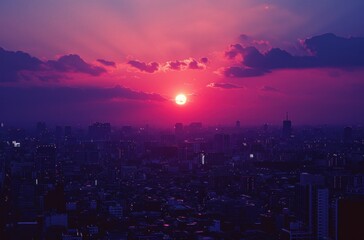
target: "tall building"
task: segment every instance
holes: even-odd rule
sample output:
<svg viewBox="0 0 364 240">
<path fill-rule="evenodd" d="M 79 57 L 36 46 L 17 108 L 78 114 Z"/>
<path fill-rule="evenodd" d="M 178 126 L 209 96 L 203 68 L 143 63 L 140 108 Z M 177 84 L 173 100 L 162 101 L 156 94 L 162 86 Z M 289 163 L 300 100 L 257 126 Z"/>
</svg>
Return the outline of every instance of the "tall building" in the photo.
<svg viewBox="0 0 364 240">
<path fill-rule="evenodd" d="M 68 139 L 72 137 L 72 127 L 70 126 L 65 126 L 64 131 L 64 135 L 66 139 Z"/>
<path fill-rule="evenodd" d="M 332 226 L 330 231 L 332 240 L 348 240 L 346 239 L 355 240 L 359 240 L 363 239 L 364 233 L 363 221 L 364 219 L 364 196 L 346 196 L 348 197 L 339 198 L 335 200 L 333 208 L 333 217 Z"/>
<path fill-rule="evenodd" d="M 56 172 L 56 146 L 54 145 L 38 145 L 36 149 L 35 161 L 36 165 L 37 175 L 41 181 L 49 182 L 53 182 L 55 180 Z"/>
<path fill-rule="evenodd" d="M 292 124 L 291 120 L 288 119 L 288 113 L 286 114 L 286 118 L 283 122 L 283 130 L 282 132 L 284 137 L 290 137 L 292 133 Z"/>
<path fill-rule="evenodd" d="M 108 140 L 110 137 L 111 131 L 111 127 L 110 123 L 100 123 L 99 122 L 92 124 L 88 129 L 89 133 L 89 137 L 93 140 Z"/>
<path fill-rule="evenodd" d="M 324 179 L 321 175 L 317 175 L 306 173 L 302 173 L 300 177 L 300 183 L 296 187 L 296 213 L 299 221 L 303 222 L 306 227 L 308 232 L 310 232 L 315 239 L 319 240 L 328 239 L 329 229 L 329 193 L 328 189 L 324 185 Z"/>
<path fill-rule="evenodd" d="M 229 151 L 230 149 L 230 135 L 228 134 L 219 133 L 214 135 L 214 147 L 215 151 L 220 152 L 224 152 L 224 153 Z"/>
<path fill-rule="evenodd" d="M 316 198 L 317 196 L 316 203 L 316 212 L 317 210 L 316 217 L 317 217 L 316 222 L 316 226 L 315 230 L 316 230 L 317 239 L 320 240 L 328 239 L 329 229 L 329 192 L 327 188 L 318 188 L 316 191 Z"/>
<path fill-rule="evenodd" d="M 353 133 L 352 127 L 347 126 L 347 127 L 344 128 L 344 141 L 348 142 L 352 140 L 352 131 Z"/>
</svg>

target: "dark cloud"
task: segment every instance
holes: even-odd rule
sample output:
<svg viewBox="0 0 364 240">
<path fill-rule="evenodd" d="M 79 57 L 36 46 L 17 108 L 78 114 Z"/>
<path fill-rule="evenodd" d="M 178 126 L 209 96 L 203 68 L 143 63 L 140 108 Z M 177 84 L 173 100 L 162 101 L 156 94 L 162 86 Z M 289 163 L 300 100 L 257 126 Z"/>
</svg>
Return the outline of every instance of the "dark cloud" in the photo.
<svg viewBox="0 0 364 240">
<path fill-rule="evenodd" d="M 243 88 L 243 87 L 235 85 L 228 83 L 209 83 L 207 86 L 207 87 L 214 88 L 230 89 L 234 89 Z"/>
<path fill-rule="evenodd" d="M 201 63 L 206 64 L 210 61 L 209 60 L 207 57 L 202 57 L 200 60 Z"/>
<path fill-rule="evenodd" d="M 203 69 L 204 67 L 203 65 L 199 64 L 199 62 L 197 60 L 193 59 L 189 62 L 188 68 L 191 69 Z"/>
<path fill-rule="evenodd" d="M 313 37 L 305 40 L 304 44 L 309 51 L 313 53 L 318 60 L 318 64 L 321 66 L 340 67 L 347 67 L 364 66 L 364 38 L 360 38 L 356 37 L 348 38 L 339 37 L 333 34 L 330 33 L 322 35 Z"/>
<path fill-rule="evenodd" d="M 245 49 L 242 45 L 238 44 L 234 44 L 230 46 L 230 50 L 229 50 L 225 52 L 225 56 L 229 59 L 234 59 L 237 55 L 242 54 L 243 54 Z"/>
<path fill-rule="evenodd" d="M 116 67 L 116 63 L 112 61 L 108 61 L 103 59 L 97 59 L 97 61 L 105 66 L 107 66 Z"/>
<path fill-rule="evenodd" d="M 206 68 L 206 64 L 208 63 L 208 58 L 204 57 L 199 61 L 195 59 L 191 58 L 188 59 L 171 61 L 164 63 L 165 64 L 161 63 L 154 62 L 147 64 L 147 63 L 135 60 L 129 61 L 128 64 L 142 71 L 150 73 L 153 73 L 160 70 L 170 70 L 181 71 L 189 69 L 194 70 L 201 70 Z"/>
<path fill-rule="evenodd" d="M 241 34 L 239 37 L 240 40 L 242 41 L 246 41 L 250 40 L 250 37 L 249 36 L 245 34 Z"/>
<path fill-rule="evenodd" d="M 174 61 L 168 62 L 168 65 L 169 69 L 176 70 L 181 70 L 181 69 L 186 67 L 187 65 L 187 63 L 183 61 L 179 61 L 178 60 Z"/>
<path fill-rule="evenodd" d="M 106 71 L 104 68 L 92 65 L 85 62 L 82 58 L 77 55 L 67 55 L 62 57 L 57 60 L 51 60 L 44 62 L 21 51 L 13 52 L 15 51 L 8 51 L 0 48 L 0 82 L 12 82 L 22 80 L 32 80 L 36 78 L 43 81 L 51 81 L 63 78 L 60 74 L 67 72 L 75 72 L 88 74 L 94 76 L 98 76 Z"/>
<path fill-rule="evenodd" d="M 279 90 L 271 86 L 264 86 L 260 89 L 263 91 L 274 92 L 279 92 Z"/>
<path fill-rule="evenodd" d="M 15 52 L 11 51 L 7 51 L 1 48 L 0 49 L 0 82 L 12 82 L 18 80 L 18 73 L 23 70 L 34 71 L 40 70 L 42 65 L 42 61 L 34 57 L 32 57 L 28 54 L 20 51 Z"/>
<path fill-rule="evenodd" d="M 244 47 L 239 44 L 231 45 L 230 50 L 225 52 L 225 56 L 230 59 L 234 59 L 238 56 L 242 56 L 242 66 L 225 68 L 225 76 L 236 77 L 249 77 L 253 75 L 258 76 L 276 69 L 294 69 L 307 68 L 330 67 L 338 68 L 353 67 L 364 67 L 364 38 L 345 38 L 339 37 L 333 34 L 325 34 L 304 40 L 303 44 L 310 55 L 304 56 L 295 56 L 284 50 L 277 48 L 273 48 L 264 53 L 260 52 L 256 47 Z"/>
<path fill-rule="evenodd" d="M 261 76 L 269 72 L 269 71 L 264 69 L 260 69 L 241 67 L 234 66 L 232 67 L 228 67 L 223 70 L 223 72 L 224 76 L 229 77 L 243 78 L 248 77 L 252 77 Z"/>
<path fill-rule="evenodd" d="M 141 62 L 136 60 L 132 60 L 127 63 L 130 65 L 138 69 L 143 72 L 153 73 L 158 71 L 159 69 L 159 64 L 156 62 L 152 62 L 148 64 L 144 62 Z"/>
<path fill-rule="evenodd" d="M 80 56 L 73 54 L 69 54 L 71 55 L 66 55 L 61 57 L 57 60 L 51 60 L 47 61 L 47 65 L 53 69 L 54 69 L 61 72 L 76 72 L 82 73 L 89 74 L 93 76 L 98 76 L 107 71 L 103 67 L 94 66 L 85 62 Z"/>
</svg>

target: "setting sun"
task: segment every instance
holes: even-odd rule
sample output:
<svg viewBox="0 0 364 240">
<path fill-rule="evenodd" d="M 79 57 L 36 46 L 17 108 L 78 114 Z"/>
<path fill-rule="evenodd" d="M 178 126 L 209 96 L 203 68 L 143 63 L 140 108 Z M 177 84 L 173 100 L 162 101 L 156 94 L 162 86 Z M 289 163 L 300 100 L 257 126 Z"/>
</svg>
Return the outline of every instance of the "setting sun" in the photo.
<svg viewBox="0 0 364 240">
<path fill-rule="evenodd" d="M 187 99 L 187 98 L 184 94 L 180 94 L 176 96 L 175 99 L 176 104 L 180 105 L 184 105 L 186 103 Z"/>
</svg>

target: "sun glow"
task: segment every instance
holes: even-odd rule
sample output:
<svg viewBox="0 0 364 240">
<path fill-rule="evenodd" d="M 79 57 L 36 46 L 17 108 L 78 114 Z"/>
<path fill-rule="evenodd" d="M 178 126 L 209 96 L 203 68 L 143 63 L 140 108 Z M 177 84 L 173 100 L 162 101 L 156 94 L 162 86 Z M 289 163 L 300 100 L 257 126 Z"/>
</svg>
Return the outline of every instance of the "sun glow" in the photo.
<svg viewBox="0 0 364 240">
<path fill-rule="evenodd" d="M 187 99 L 187 97 L 183 94 L 178 94 L 175 98 L 175 100 L 176 104 L 180 105 L 184 105 L 186 103 Z"/>
</svg>

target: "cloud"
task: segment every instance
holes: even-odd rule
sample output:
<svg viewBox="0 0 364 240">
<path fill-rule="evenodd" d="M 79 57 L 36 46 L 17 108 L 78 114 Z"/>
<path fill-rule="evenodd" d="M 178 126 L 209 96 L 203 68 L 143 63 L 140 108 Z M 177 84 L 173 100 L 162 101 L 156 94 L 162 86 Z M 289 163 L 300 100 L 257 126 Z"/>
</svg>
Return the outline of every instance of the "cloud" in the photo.
<svg viewBox="0 0 364 240">
<path fill-rule="evenodd" d="M 42 66 L 42 61 L 34 57 L 32 57 L 28 54 L 20 51 L 15 52 L 11 51 L 7 51 L 0 47 L 0 82 L 13 82 L 18 80 L 18 73 L 23 70 L 36 71 L 40 70 Z"/>
<path fill-rule="evenodd" d="M 202 57 L 200 60 L 201 63 L 206 64 L 210 61 L 209 60 L 207 57 Z"/>
<path fill-rule="evenodd" d="M 208 62 L 209 61 L 207 57 L 203 57 L 199 61 L 193 58 L 186 59 L 182 60 L 171 61 L 166 63 L 165 65 L 165 69 L 178 70 L 188 70 L 186 69 L 195 70 L 201 70 L 206 68 L 206 65 Z"/>
<path fill-rule="evenodd" d="M 193 59 L 189 62 L 189 69 L 202 69 L 205 67 L 201 64 L 199 64 L 199 62 L 197 60 Z"/>
<path fill-rule="evenodd" d="M 137 60 L 132 60 L 128 62 L 128 64 L 135 68 L 136 68 L 143 72 L 153 73 L 158 71 L 159 69 L 159 63 L 155 62 L 148 63 L 148 64 L 144 62 L 141 62 Z"/>
<path fill-rule="evenodd" d="M 200 70 L 205 69 L 208 62 L 209 61 L 207 57 L 203 57 L 199 61 L 193 58 L 183 59 L 185 60 L 179 60 L 169 61 L 165 63 L 159 63 L 155 62 L 147 63 L 136 60 L 129 61 L 128 64 L 144 72 L 152 73 L 156 72 L 160 70 L 166 71 L 171 70 L 177 71 L 192 70 Z"/>
<path fill-rule="evenodd" d="M 75 72 L 88 74 L 94 76 L 98 76 L 107 71 L 103 67 L 94 66 L 85 62 L 80 56 L 73 54 L 69 54 L 71 55 L 66 55 L 61 57 L 57 60 L 48 60 L 46 64 L 53 69 L 54 69 L 61 72 Z"/>
<path fill-rule="evenodd" d="M 331 33 L 327 33 L 322 35 L 313 37 L 305 40 L 304 44 L 308 50 L 314 54 L 314 56 L 320 61 L 318 61 L 321 66 L 344 67 L 349 67 L 364 66 L 364 38 L 360 38 L 356 37 L 347 38 L 339 37 Z"/>
<path fill-rule="evenodd" d="M 306 39 L 302 43 L 309 54 L 306 56 L 295 56 L 286 51 L 279 48 L 273 48 L 264 53 L 260 52 L 255 46 L 244 47 L 239 44 L 231 45 L 229 50 L 225 52 L 225 56 L 229 59 L 234 59 L 240 55 L 242 59 L 241 66 L 229 67 L 225 69 L 225 76 L 230 77 L 247 77 L 263 75 L 263 74 L 268 73 L 275 69 L 294 69 L 311 68 L 330 67 L 334 68 L 357 67 L 364 67 L 364 38 L 342 38 L 330 33 Z"/>
<path fill-rule="evenodd" d="M 97 61 L 105 66 L 107 66 L 116 67 L 116 63 L 112 61 L 108 61 L 103 59 L 97 59 Z"/>
<path fill-rule="evenodd" d="M 187 63 L 183 61 L 181 61 L 175 60 L 177 61 L 171 61 L 167 63 L 168 68 L 174 70 L 182 70 L 180 69 L 185 68 L 187 67 Z"/>
<path fill-rule="evenodd" d="M 107 71 L 104 68 L 86 63 L 79 55 L 68 55 L 60 57 L 58 60 L 49 60 L 44 62 L 35 57 L 31 56 L 27 53 L 19 51 L 16 52 L 12 51 L 8 51 L 0 48 L 0 82 L 13 82 L 21 80 L 32 80 L 36 78 L 43 81 L 51 81 L 61 79 L 63 73 L 69 72 L 82 73 L 97 76 Z"/>
<path fill-rule="evenodd" d="M 266 40 L 256 39 L 252 37 L 245 34 L 241 34 L 239 37 L 239 43 L 240 41 L 243 45 L 244 46 L 251 46 L 256 48 L 260 50 L 261 51 L 267 51 L 270 47 L 271 46 L 269 41 Z"/>
<path fill-rule="evenodd" d="M 234 89 L 245 88 L 240 86 L 239 86 L 228 83 L 209 83 L 207 86 L 207 87 L 214 88 L 230 89 Z"/>
</svg>

